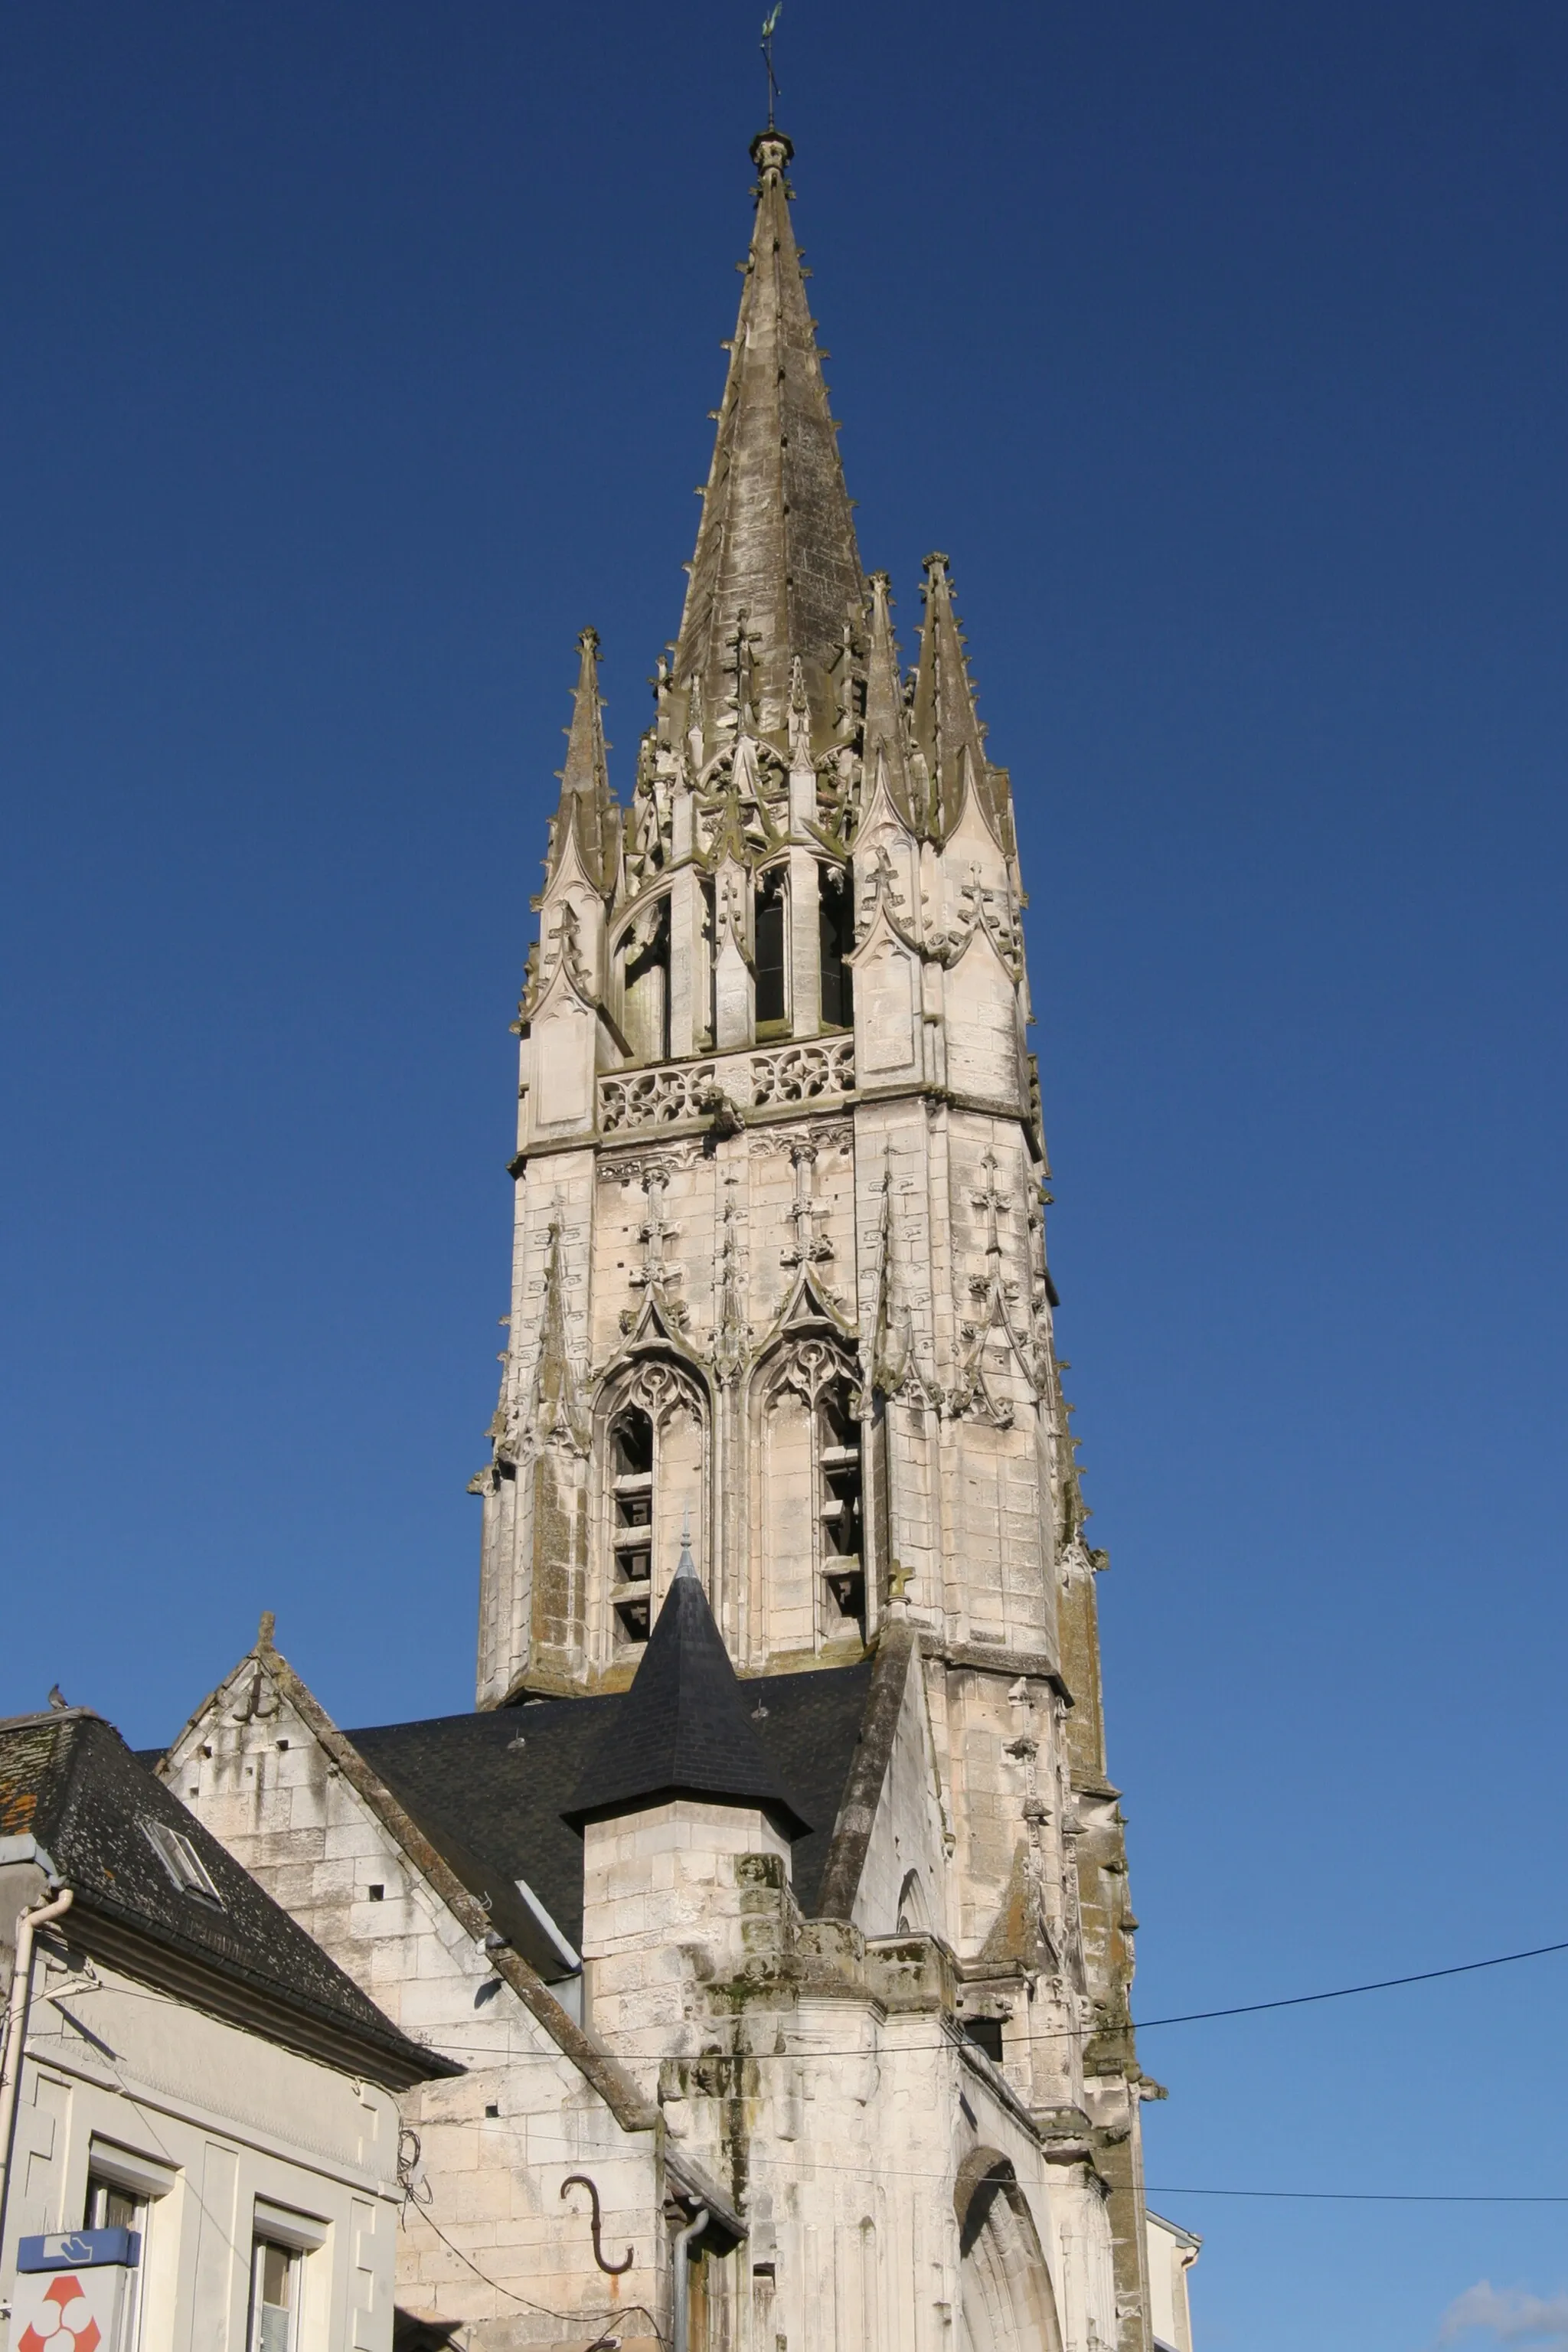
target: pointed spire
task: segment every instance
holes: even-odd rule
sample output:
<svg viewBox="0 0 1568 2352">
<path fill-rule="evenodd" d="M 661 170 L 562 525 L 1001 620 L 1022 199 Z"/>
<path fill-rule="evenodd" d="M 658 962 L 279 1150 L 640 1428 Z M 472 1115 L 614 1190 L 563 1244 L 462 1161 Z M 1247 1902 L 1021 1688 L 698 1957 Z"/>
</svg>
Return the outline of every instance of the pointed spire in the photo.
<svg viewBox="0 0 1568 2352">
<path fill-rule="evenodd" d="M 678 684 L 692 688 L 710 733 L 727 696 L 727 646 L 743 607 L 759 639 L 752 694 L 760 730 L 776 735 L 785 725 L 794 655 L 802 658 L 814 712 L 824 738 L 832 731 L 836 702 L 826 673 L 849 615 L 858 624 L 866 589 L 792 222 L 784 172 L 794 148 L 784 133 L 770 130 L 753 140 L 751 152 L 759 171 L 754 228 L 674 667 Z"/>
<path fill-rule="evenodd" d="M 618 842 L 618 813 L 608 781 L 598 677 L 599 639 L 595 630 L 587 626 L 578 635 L 579 669 L 565 766 L 561 773 L 562 793 L 551 858 L 552 874 L 564 855 L 574 828 L 585 869 L 596 888 L 607 890 L 614 886 Z"/>
<path fill-rule="evenodd" d="M 684 1796 L 760 1810 L 791 1840 L 807 1833 L 810 1826 L 787 1793 L 779 1771 L 761 1741 L 689 1554 L 689 1519 L 680 1560 L 629 1691 L 611 1711 L 562 1818 L 572 1827 Z"/>
<path fill-rule="evenodd" d="M 883 760 L 889 791 L 896 809 L 908 821 L 912 821 L 914 808 L 907 751 L 908 723 L 891 616 L 892 601 L 888 572 L 880 571 L 871 576 L 871 612 L 867 673 L 867 698 L 864 739 L 868 773 L 874 775 L 879 753 Z"/>
<path fill-rule="evenodd" d="M 983 730 L 978 719 L 952 598 L 947 556 L 937 551 L 923 559 L 925 612 L 913 707 L 913 736 L 927 772 L 928 824 L 939 840 L 950 833 L 962 809 L 965 790 L 984 789 L 987 772 Z"/>
</svg>

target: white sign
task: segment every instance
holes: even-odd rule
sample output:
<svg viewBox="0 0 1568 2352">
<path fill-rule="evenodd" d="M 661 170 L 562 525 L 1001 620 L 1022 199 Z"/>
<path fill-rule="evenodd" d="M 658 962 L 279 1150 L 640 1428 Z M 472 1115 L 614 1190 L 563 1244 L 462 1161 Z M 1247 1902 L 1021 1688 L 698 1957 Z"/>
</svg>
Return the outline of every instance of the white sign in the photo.
<svg viewBox="0 0 1568 2352">
<path fill-rule="evenodd" d="M 106 2263 L 70 2270 L 23 2273 L 16 2277 L 13 2297 L 11 2352 L 119 2352 L 121 2320 L 135 2273 L 125 2265 Z"/>
</svg>

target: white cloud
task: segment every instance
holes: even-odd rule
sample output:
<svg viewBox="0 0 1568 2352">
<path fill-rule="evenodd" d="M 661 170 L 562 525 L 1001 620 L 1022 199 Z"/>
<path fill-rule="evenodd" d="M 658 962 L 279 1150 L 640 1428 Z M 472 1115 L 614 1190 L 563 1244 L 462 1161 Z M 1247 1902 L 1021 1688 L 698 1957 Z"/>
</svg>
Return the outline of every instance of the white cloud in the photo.
<svg viewBox="0 0 1568 2352">
<path fill-rule="evenodd" d="M 1568 2294 L 1544 2299 L 1516 2289 L 1498 2290 L 1483 2280 L 1458 2297 L 1444 2315 L 1437 2338 L 1439 2345 L 1448 2345 L 1476 2330 L 1486 2331 L 1498 2344 L 1530 2348 L 1530 2352 L 1568 2352 Z"/>
</svg>

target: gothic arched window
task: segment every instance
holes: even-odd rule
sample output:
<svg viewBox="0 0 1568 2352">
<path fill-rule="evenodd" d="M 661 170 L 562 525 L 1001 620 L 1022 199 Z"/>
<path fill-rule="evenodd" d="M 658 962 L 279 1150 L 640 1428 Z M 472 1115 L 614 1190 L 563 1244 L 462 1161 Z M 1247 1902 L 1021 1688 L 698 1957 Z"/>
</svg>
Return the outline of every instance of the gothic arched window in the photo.
<svg viewBox="0 0 1568 2352">
<path fill-rule="evenodd" d="M 762 1652 L 770 1655 L 864 1639 L 867 1632 L 860 1437 L 852 1370 L 836 1344 L 814 1336 L 789 1345 L 763 1377 L 757 1428 L 761 1474 L 756 1493 L 761 1565 Z"/>
<path fill-rule="evenodd" d="M 756 877 L 753 903 L 753 949 L 755 981 L 755 1022 L 758 1032 L 784 1024 L 787 1018 L 787 868 L 773 865 Z"/>
<path fill-rule="evenodd" d="M 689 1522 L 694 1561 L 703 1573 L 707 1517 L 706 1412 L 698 1385 L 685 1370 L 663 1360 L 648 1359 L 626 1374 L 605 1405 L 602 1448 L 596 1447 L 595 1563 L 589 1612 L 589 1645 L 601 1666 L 625 1661 L 647 1643 L 679 1558 L 682 1525 Z"/>
<path fill-rule="evenodd" d="M 854 946 L 854 909 L 847 866 L 819 865 L 819 955 L 822 1023 L 825 1026 L 847 1028 L 853 1024 L 852 973 L 847 960 Z"/>
<path fill-rule="evenodd" d="M 818 1511 L 822 1532 L 823 1574 L 828 1600 L 847 1632 L 852 1623 L 865 1638 L 866 1584 L 863 1551 L 860 1425 L 853 1411 L 847 1381 L 840 1381 L 824 1390 L 818 1404 Z"/>
<path fill-rule="evenodd" d="M 652 1547 L 654 1537 L 654 1424 L 647 1412 L 630 1404 L 616 1415 L 609 1429 L 612 1575 L 610 1600 L 616 1643 L 643 1643 L 647 1640 L 651 1627 Z"/>
<path fill-rule="evenodd" d="M 617 951 L 620 961 L 622 1024 L 634 1055 L 646 1061 L 668 1061 L 670 1051 L 670 1002 L 669 981 L 670 944 L 669 900 L 667 895 L 636 918 L 621 938 Z"/>
<path fill-rule="evenodd" d="M 702 937 L 703 943 L 695 997 L 699 1050 L 710 1050 L 713 1045 L 715 1022 L 713 957 L 717 935 L 717 914 L 715 884 L 710 876 L 700 883 Z"/>
<path fill-rule="evenodd" d="M 900 1936 L 931 1932 L 932 1925 L 931 1907 L 924 1885 L 918 1871 L 911 1870 L 905 1874 L 899 1898 L 896 1932 Z"/>
</svg>

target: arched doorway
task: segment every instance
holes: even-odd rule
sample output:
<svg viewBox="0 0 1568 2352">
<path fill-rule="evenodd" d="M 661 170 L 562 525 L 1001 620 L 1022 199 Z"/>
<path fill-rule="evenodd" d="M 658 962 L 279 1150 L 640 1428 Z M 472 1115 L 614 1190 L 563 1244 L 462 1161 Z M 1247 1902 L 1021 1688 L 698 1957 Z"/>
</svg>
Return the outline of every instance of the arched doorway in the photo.
<svg viewBox="0 0 1568 2352">
<path fill-rule="evenodd" d="M 1027 2201 L 1010 2162 L 994 2150 L 975 2150 L 961 2168 L 953 2197 L 960 2221 L 961 2291 L 957 2352 L 1063 2352 L 1054 2292 Z"/>
</svg>

